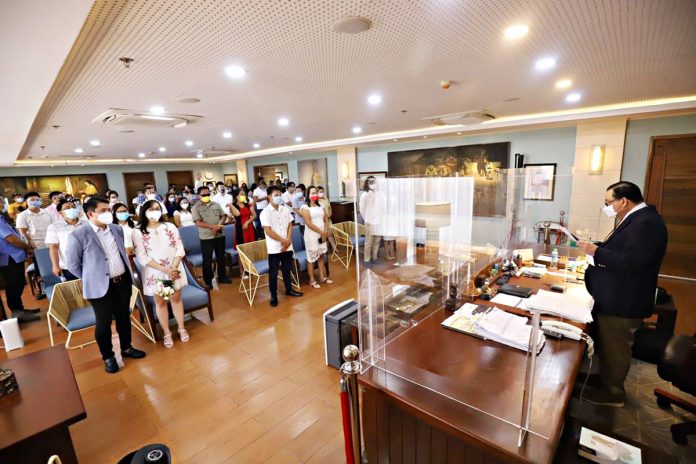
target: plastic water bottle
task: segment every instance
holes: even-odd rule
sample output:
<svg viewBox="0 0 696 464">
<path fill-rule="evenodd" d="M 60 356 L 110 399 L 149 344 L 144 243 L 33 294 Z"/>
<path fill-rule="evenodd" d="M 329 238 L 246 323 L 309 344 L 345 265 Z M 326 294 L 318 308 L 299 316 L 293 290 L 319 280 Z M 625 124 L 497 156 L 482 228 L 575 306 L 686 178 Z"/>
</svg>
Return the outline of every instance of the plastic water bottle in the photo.
<svg viewBox="0 0 696 464">
<path fill-rule="evenodd" d="M 559 256 L 558 251 L 555 247 L 552 252 L 551 259 L 550 269 L 554 270 L 558 269 Z"/>
</svg>

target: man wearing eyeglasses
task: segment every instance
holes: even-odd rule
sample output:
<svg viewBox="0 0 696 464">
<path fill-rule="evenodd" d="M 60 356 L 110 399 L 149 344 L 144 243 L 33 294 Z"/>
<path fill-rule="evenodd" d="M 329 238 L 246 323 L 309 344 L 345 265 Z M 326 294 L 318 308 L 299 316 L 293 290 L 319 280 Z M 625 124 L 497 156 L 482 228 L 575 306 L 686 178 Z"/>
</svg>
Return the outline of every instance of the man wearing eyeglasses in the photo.
<svg viewBox="0 0 696 464">
<path fill-rule="evenodd" d="M 639 187 L 631 182 L 621 181 L 609 186 L 606 191 L 603 211 L 609 218 L 616 218 L 616 225 L 603 242 L 597 244 L 590 242 L 580 241 L 579 245 L 593 260 L 595 264 L 588 267 L 585 277 L 586 287 L 594 299 L 593 315 L 596 325 L 597 351 L 599 360 L 601 387 L 587 391 L 582 397 L 594 404 L 617 407 L 623 407 L 625 398 L 624 381 L 630 368 L 634 335 L 644 319 L 652 315 L 659 271 L 667 246 L 667 230 L 663 220 L 655 208 L 645 203 Z"/>
<path fill-rule="evenodd" d="M 226 278 L 225 249 L 225 239 L 223 225 L 227 217 L 221 206 L 217 203 L 211 200 L 211 192 L 208 186 L 200 186 L 197 191 L 200 201 L 196 203 L 192 209 L 192 217 L 195 223 L 198 228 L 203 262 L 203 275 L 204 281 L 207 286 L 211 287 L 213 278 L 212 260 L 213 252 L 215 253 L 217 265 L 217 280 L 219 284 L 226 284 L 232 281 Z"/>
</svg>

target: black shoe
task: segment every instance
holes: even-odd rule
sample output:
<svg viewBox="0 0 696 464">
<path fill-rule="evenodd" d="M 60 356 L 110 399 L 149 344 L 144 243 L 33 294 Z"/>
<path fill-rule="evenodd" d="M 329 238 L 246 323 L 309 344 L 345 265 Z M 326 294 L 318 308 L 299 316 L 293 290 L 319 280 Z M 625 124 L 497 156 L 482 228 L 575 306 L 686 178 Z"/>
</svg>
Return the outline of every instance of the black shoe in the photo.
<svg viewBox="0 0 696 464">
<path fill-rule="evenodd" d="M 116 373 L 119 371 L 119 367 L 117 362 L 115 358 L 113 357 L 112 357 L 105 360 L 104 359 L 105 366 L 105 370 L 106 372 L 111 374 Z"/>
<path fill-rule="evenodd" d="M 270 303 L 271 307 L 277 307 L 278 305 L 278 300 L 277 296 L 271 298 Z"/>
<path fill-rule="evenodd" d="M 218 281 L 218 283 L 225 284 L 231 284 L 233 283 L 231 279 L 223 279 L 225 280 Z"/>
<path fill-rule="evenodd" d="M 39 294 L 35 297 L 37 301 L 38 300 L 41 300 L 46 298 L 46 294 L 45 293 L 41 293 Z"/>
<path fill-rule="evenodd" d="M 40 311 L 40 309 L 38 308 L 34 308 L 28 309 L 26 308 L 22 311 L 30 313 L 39 313 Z"/>
<path fill-rule="evenodd" d="M 36 313 L 29 313 L 23 310 L 21 311 L 12 311 L 12 317 L 18 318 L 18 322 L 23 323 L 33 322 L 40 319 L 40 315 Z"/>
<path fill-rule="evenodd" d="M 207 287 L 212 289 L 213 287 L 212 281 L 210 282 L 204 282 Z"/>
<path fill-rule="evenodd" d="M 146 357 L 146 353 L 143 351 L 131 347 L 124 351 L 120 351 L 123 358 L 127 358 L 140 359 Z"/>
<path fill-rule="evenodd" d="M 295 297 L 299 297 L 303 296 L 303 293 L 297 291 L 291 290 L 288 292 L 286 292 L 286 295 Z"/>
</svg>

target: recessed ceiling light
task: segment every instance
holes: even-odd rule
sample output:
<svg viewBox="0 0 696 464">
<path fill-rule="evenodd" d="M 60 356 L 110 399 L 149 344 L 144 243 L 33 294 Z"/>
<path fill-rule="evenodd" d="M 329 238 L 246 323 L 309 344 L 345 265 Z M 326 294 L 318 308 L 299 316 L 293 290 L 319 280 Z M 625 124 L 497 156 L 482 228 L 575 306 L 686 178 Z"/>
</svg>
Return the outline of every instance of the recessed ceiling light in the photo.
<svg viewBox="0 0 696 464">
<path fill-rule="evenodd" d="M 160 152 L 166 152 L 166 147 L 162 147 L 164 146 L 158 148 L 159 153 Z"/>
<path fill-rule="evenodd" d="M 572 83 L 573 82 L 569 79 L 564 79 L 560 80 L 555 83 L 555 87 L 558 89 L 565 89 L 571 87 Z"/>
<path fill-rule="evenodd" d="M 460 135 L 463 133 L 461 132 L 457 132 L 456 135 Z"/>
<path fill-rule="evenodd" d="M 429 138 L 427 137 L 429 136 L 425 135 L 421 138 L 425 138 L 423 139 Z"/>
<path fill-rule="evenodd" d="M 199 153 L 195 156 L 198 158 L 203 158 L 203 154 L 201 153 Z"/>
<path fill-rule="evenodd" d="M 165 108 L 161 106 L 154 106 L 150 108 L 150 113 L 157 115 L 165 113 Z"/>
<path fill-rule="evenodd" d="M 570 93 L 565 98 L 567 102 L 576 102 L 580 100 L 581 98 L 581 94 L 579 93 Z"/>
<path fill-rule="evenodd" d="M 83 149 L 81 148 L 77 148 L 73 151 L 76 153 L 83 153 Z"/>
<path fill-rule="evenodd" d="M 380 95 L 375 95 L 377 94 L 373 95 L 370 95 L 367 100 L 370 105 L 379 105 L 382 101 L 382 99 Z"/>
<path fill-rule="evenodd" d="M 359 126 L 355 126 L 352 128 L 352 132 L 355 134 L 360 134 L 362 132 L 362 128 Z"/>
<path fill-rule="evenodd" d="M 355 16 L 350 16 L 341 19 L 334 23 L 333 30 L 338 33 L 351 34 L 357 34 L 368 30 L 372 27 L 372 22 L 368 18 Z"/>
<path fill-rule="evenodd" d="M 222 134 L 222 135 L 224 138 L 228 138 L 228 139 L 232 137 L 232 133 L 228 131 L 227 131 Z"/>
<path fill-rule="evenodd" d="M 288 126 L 289 124 L 289 119 L 285 117 L 282 117 L 278 119 L 277 122 L 279 126 Z"/>
<path fill-rule="evenodd" d="M 556 65 L 556 59 L 552 57 L 545 57 L 536 61 L 535 66 L 536 69 L 541 71 L 548 70 L 552 68 Z"/>
<path fill-rule="evenodd" d="M 139 154 L 138 152 L 138 157 L 143 158 L 145 158 L 146 154 L 142 152 L 140 152 Z"/>
<path fill-rule="evenodd" d="M 185 145 L 188 146 L 193 146 L 194 144 L 194 142 L 190 140 L 186 140 L 188 141 L 185 141 Z"/>
<path fill-rule="evenodd" d="M 520 24 L 522 25 L 517 25 L 509 27 L 505 29 L 504 34 L 506 38 L 511 39 L 516 39 L 524 36 L 529 32 L 529 27 L 526 25 Z"/>
<path fill-rule="evenodd" d="M 253 146 L 253 148 L 257 149 L 260 148 L 260 144 L 258 143 L 254 143 Z"/>
<path fill-rule="evenodd" d="M 393 139 L 394 142 L 397 142 L 399 140 L 397 139 Z"/>
<path fill-rule="evenodd" d="M 246 72 L 246 70 L 242 67 L 238 65 L 232 65 L 225 68 L 225 72 L 229 78 L 239 79 L 245 76 Z"/>
<path fill-rule="evenodd" d="M 303 138 L 300 136 L 296 136 L 294 140 L 296 141 L 294 142 L 298 142 L 298 143 L 303 141 Z"/>
<path fill-rule="evenodd" d="M 91 146 L 95 147 L 99 147 L 100 145 L 100 141 L 98 140 L 91 140 L 90 143 Z"/>
</svg>

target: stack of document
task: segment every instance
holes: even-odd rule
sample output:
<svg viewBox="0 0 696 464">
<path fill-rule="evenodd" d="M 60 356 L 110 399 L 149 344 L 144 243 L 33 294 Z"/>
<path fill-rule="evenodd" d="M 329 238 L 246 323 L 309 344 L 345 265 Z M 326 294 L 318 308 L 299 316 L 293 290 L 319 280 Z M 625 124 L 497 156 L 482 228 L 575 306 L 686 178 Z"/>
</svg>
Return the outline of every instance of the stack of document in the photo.
<svg viewBox="0 0 696 464">
<path fill-rule="evenodd" d="M 578 292 L 557 293 L 544 290 L 540 290 L 525 301 L 518 307 L 532 311 L 540 311 L 544 314 L 548 314 L 575 321 L 585 323 L 591 322 L 593 320 L 591 312 L 594 304 L 592 297 L 582 289 Z"/>
<path fill-rule="evenodd" d="M 493 341 L 528 352 L 532 330 L 531 326 L 527 325 L 528 319 L 521 316 L 517 316 L 495 308 L 467 304 L 441 323 L 444 327 L 481 338 Z M 537 341 L 537 354 L 546 342 L 543 333 L 539 330 Z"/>
</svg>

